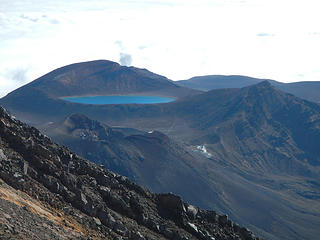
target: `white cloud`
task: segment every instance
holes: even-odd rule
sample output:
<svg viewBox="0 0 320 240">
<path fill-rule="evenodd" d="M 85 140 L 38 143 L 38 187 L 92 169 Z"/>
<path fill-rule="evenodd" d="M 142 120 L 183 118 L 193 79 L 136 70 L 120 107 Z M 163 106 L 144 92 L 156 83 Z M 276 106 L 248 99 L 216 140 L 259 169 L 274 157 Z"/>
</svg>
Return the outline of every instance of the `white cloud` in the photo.
<svg viewBox="0 0 320 240">
<path fill-rule="evenodd" d="M 215 74 L 241 74 L 284 81 L 319 80 L 318 76 L 320 56 L 319 37 L 319 27 L 320 17 L 317 11 L 317 2 L 310 0 L 303 1 L 247 0 L 181 0 L 151 1 L 127 0 L 121 1 L 111 0 L 107 1 L 97 0 L 72 0 L 68 1 L 58 0 L 32 0 L 28 1 L 18 0 L 0 0 L 0 75 L 2 95 L 21 84 L 32 80 L 58 67 L 76 62 L 98 59 L 105 59 L 119 61 L 119 56 L 127 54 L 126 62 L 138 67 L 143 67 L 174 80 L 185 79 L 196 75 Z M 14 75 L 6 75 L 6 69 L 28 69 L 21 82 L 17 84 Z"/>
<path fill-rule="evenodd" d="M 276 35 L 270 33 L 260 32 L 262 33 L 257 33 L 256 36 L 261 37 L 271 37 Z"/>
<path fill-rule="evenodd" d="M 132 56 L 130 54 L 124 53 L 120 53 L 120 57 L 119 61 L 121 65 L 126 66 L 131 66 L 132 62 Z"/>
<path fill-rule="evenodd" d="M 20 66 L 20 68 L 8 70 L 5 75 L 6 78 L 8 79 L 12 79 L 12 81 L 18 84 L 24 84 L 27 80 L 27 75 L 28 69 L 26 68 L 21 68 Z"/>
</svg>

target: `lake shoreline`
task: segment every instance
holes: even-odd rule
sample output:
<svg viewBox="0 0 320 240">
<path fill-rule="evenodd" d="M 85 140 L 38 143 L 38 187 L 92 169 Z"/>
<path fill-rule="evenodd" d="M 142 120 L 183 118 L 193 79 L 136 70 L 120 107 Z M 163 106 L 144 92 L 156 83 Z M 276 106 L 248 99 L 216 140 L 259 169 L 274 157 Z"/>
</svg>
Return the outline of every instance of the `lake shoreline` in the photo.
<svg viewBox="0 0 320 240">
<path fill-rule="evenodd" d="M 126 94 L 124 95 L 108 95 L 92 96 L 94 95 L 86 96 L 82 96 L 60 97 L 62 100 L 74 103 L 84 104 L 95 105 L 126 104 L 156 104 L 167 103 L 175 101 L 177 99 L 167 97 L 139 95 L 135 94 L 136 95 L 130 95 Z"/>
</svg>

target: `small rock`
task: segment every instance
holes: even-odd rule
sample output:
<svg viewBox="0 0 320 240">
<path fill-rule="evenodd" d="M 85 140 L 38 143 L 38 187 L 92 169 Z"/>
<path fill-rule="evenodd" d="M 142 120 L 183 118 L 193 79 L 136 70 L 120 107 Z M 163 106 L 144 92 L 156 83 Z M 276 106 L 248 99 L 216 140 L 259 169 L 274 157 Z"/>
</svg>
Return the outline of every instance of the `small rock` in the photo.
<svg viewBox="0 0 320 240">
<path fill-rule="evenodd" d="M 95 218 L 93 218 L 96 224 L 96 225 L 100 226 L 101 225 L 101 221 L 97 218 L 93 217 Z"/>
<path fill-rule="evenodd" d="M 89 203 L 88 202 L 86 198 L 86 195 L 81 192 L 80 194 L 80 198 L 81 202 L 85 205 Z"/>
<path fill-rule="evenodd" d="M 135 240 L 145 240 L 145 237 L 138 231 L 139 232 L 134 233 L 132 239 Z"/>
<path fill-rule="evenodd" d="M 29 162 L 24 161 L 23 164 L 23 172 L 26 176 L 28 172 L 28 170 L 29 164 L 27 163 Z"/>
<path fill-rule="evenodd" d="M 226 215 L 221 215 L 223 216 L 219 216 L 219 223 L 223 226 L 227 225 L 228 221 L 228 216 Z"/>
<path fill-rule="evenodd" d="M 2 149 L 0 149 L 0 161 L 7 161 L 7 157 L 5 155 Z"/>
<path fill-rule="evenodd" d="M 6 230 L 5 231 L 5 232 L 10 233 L 12 233 L 14 230 L 13 226 L 6 224 L 4 226 Z"/>
<path fill-rule="evenodd" d="M 188 222 L 187 223 L 187 227 L 190 231 L 194 233 L 198 233 L 198 229 L 195 224 Z"/>
<path fill-rule="evenodd" d="M 189 218 L 194 219 L 195 219 L 198 212 L 198 209 L 192 205 L 188 205 L 187 208 L 187 214 Z"/>
<path fill-rule="evenodd" d="M 22 176 L 19 172 L 15 172 L 14 175 L 15 179 L 16 178 L 22 177 Z"/>
<path fill-rule="evenodd" d="M 98 217 L 103 224 L 107 226 L 112 228 L 116 223 L 116 221 L 111 214 L 104 211 L 100 211 L 98 214 Z"/>
<path fill-rule="evenodd" d="M 211 236 L 208 236 L 204 239 L 209 240 L 215 240 L 215 238 Z"/>
<path fill-rule="evenodd" d="M 165 237 L 171 239 L 173 236 L 174 235 L 172 231 L 171 231 L 166 228 L 164 228 L 161 232 Z"/>
<path fill-rule="evenodd" d="M 99 188 L 100 192 L 101 193 L 103 197 L 109 197 L 110 193 L 110 189 L 109 188 L 104 186 L 100 186 Z"/>
<path fill-rule="evenodd" d="M 11 216 L 5 213 L 3 213 L 4 217 L 7 219 L 11 219 Z"/>
<path fill-rule="evenodd" d="M 114 231 L 120 235 L 124 236 L 125 234 L 126 236 L 127 231 L 128 231 L 125 226 L 121 223 L 120 222 L 116 222 L 115 226 L 113 227 Z"/>
</svg>

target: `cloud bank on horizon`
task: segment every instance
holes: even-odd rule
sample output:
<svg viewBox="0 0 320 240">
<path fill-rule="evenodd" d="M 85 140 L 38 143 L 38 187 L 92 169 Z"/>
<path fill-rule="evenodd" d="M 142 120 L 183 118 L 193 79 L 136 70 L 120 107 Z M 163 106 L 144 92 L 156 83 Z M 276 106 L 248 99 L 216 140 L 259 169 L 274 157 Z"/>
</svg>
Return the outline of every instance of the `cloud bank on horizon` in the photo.
<svg viewBox="0 0 320 240">
<path fill-rule="evenodd" d="M 67 1 L 59 0 L 0 0 L 0 97 L 54 69 L 71 63 L 99 59 L 113 60 L 122 64 L 145 68 L 174 80 L 187 79 L 194 76 L 213 74 L 235 74 L 274 79 L 282 82 L 305 81 L 320 81 L 320 28 L 319 3 L 315 0 L 296 1 L 254 0 L 151 0 L 147 1 L 133 0 L 71 0 Z"/>
</svg>

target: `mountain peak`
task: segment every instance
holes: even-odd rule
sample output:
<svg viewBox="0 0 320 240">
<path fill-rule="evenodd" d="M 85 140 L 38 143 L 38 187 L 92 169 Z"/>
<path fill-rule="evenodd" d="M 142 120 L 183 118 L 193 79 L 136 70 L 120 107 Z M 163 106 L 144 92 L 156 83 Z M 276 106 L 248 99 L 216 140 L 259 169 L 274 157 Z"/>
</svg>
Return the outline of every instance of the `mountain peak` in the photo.
<svg viewBox="0 0 320 240">
<path fill-rule="evenodd" d="M 268 80 L 264 80 L 266 81 L 263 81 L 254 85 L 248 86 L 249 87 L 244 87 L 244 89 L 249 89 L 264 90 L 272 90 L 277 91 L 277 89 L 273 86 L 272 85 Z"/>
<path fill-rule="evenodd" d="M 151 72 L 145 69 L 141 69 L 133 67 L 126 67 L 114 62 L 105 60 L 97 60 L 99 61 L 82 62 L 69 65 L 56 69 L 45 75 L 22 87 L 19 91 L 24 91 L 28 88 L 32 88 L 34 90 L 40 90 L 49 96 L 54 97 L 93 95 L 124 94 L 131 93 L 156 92 L 162 95 L 167 93 L 179 96 L 188 95 L 194 93 L 195 95 L 198 91 L 193 90 L 178 86 L 174 83 L 165 77 Z"/>
<path fill-rule="evenodd" d="M 258 87 L 263 88 L 268 88 L 272 87 L 271 83 L 267 80 L 261 82 L 255 85 Z"/>
<path fill-rule="evenodd" d="M 277 101 L 283 101 L 283 98 L 279 95 L 281 95 L 281 92 L 273 86 L 271 84 L 269 81 L 263 81 L 263 82 L 250 86 L 243 88 L 244 92 L 243 95 L 248 101 L 250 98 L 250 102 L 261 103 L 261 99 L 264 99 L 264 103 L 266 100 L 271 107 Z"/>
</svg>

